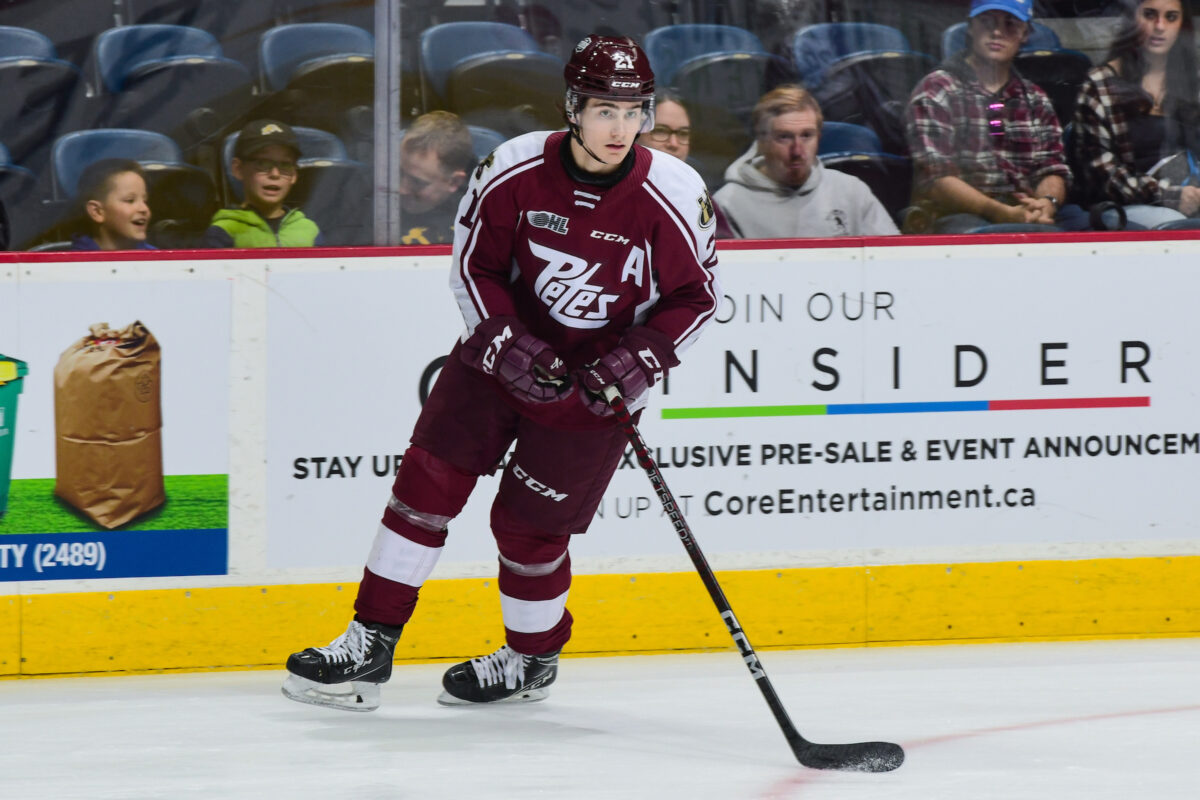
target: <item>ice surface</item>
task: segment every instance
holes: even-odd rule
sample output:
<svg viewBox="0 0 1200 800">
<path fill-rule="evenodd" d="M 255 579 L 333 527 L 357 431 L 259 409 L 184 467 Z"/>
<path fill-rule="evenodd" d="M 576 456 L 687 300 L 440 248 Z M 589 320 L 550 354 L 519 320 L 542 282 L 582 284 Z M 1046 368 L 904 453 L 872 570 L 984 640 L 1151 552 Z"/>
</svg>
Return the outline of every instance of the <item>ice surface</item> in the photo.
<svg viewBox="0 0 1200 800">
<path fill-rule="evenodd" d="M 816 772 L 797 765 L 740 657 L 734 651 L 685 655 L 562 659 L 559 679 L 546 702 L 518 706 L 447 708 L 435 704 L 445 664 L 400 666 L 383 690 L 383 708 L 366 715 L 300 705 L 281 696 L 282 671 L 0 681 L 0 798 L 7 800 L 71 800 L 354 798 L 490 799 L 570 798 L 811 799 L 967 800 L 1193 798 L 1200 796 L 1200 639 L 888 648 L 762 652 L 762 661 L 794 722 L 806 737 L 819 743 L 887 739 L 904 745 L 908 761 L 896 772 L 878 775 Z"/>
</svg>

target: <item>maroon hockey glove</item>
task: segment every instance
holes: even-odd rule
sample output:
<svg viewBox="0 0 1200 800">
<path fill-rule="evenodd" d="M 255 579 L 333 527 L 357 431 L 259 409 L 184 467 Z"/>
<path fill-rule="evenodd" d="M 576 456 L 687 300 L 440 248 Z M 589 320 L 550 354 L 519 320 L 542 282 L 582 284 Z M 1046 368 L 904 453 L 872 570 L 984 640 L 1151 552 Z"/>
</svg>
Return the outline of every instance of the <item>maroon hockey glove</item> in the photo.
<svg viewBox="0 0 1200 800">
<path fill-rule="evenodd" d="M 615 385 L 622 396 L 631 406 L 671 368 L 679 363 L 674 354 L 673 343 L 664 335 L 652 329 L 640 327 L 630 330 L 618 346 L 604 356 L 578 371 L 582 399 L 592 413 L 602 416 L 611 416 L 612 410 L 603 396 L 604 388 Z"/>
<path fill-rule="evenodd" d="M 495 377 L 511 394 L 526 402 L 545 403 L 558 400 L 570 385 L 570 380 L 564 363 L 545 342 L 529 333 L 516 317 L 494 317 L 482 321 L 473 334 L 463 345 L 460 356 L 465 363 Z"/>
</svg>

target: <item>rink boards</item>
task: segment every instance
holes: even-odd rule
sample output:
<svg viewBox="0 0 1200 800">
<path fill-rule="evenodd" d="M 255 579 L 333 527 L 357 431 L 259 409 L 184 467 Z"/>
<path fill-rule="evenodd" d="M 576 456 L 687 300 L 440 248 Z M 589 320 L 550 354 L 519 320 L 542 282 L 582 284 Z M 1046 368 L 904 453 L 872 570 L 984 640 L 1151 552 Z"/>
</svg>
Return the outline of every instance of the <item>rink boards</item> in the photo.
<svg viewBox="0 0 1200 800">
<path fill-rule="evenodd" d="M 1200 324 L 1192 309 L 1197 241 L 1117 235 L 929 239 L 730 243 L 720 251 L 725 301 L 716 322 L 656 394 L 640 427 L 755 647 L 855 646 L 897 643 L 1197 635 L 1200 626 L 1200 539 L 1196 525 Z M 327 642 L 343 630 L 390 482 L 420 404 L 462 323 L 446 285 L 450 259 L 445 248 L 136 255 L 0 254 L 0 353 L 29 363 L 18 405 L 0 425 L 14 437 L 10 506 L 0 521 L 0 676 L 278 666 L 291 650 Z M 144 322 L 162 344 L 163 463 L 168 499 L 166 507 L 109 532 L 55 499 L 54 367 L 61 352 L 96 322 L 123 325 Z M 573 541 L 572 653 L 617 653 L 728 648 L 728 635 L 640 469 L 628 461 L 618 471 L 591 530 Z M 396 654 L 406 660 L 461 658 L 492 650 L 502 634 L 488 515 L 495 478 L 485 478 L 459 519 Z"/>
</svg>

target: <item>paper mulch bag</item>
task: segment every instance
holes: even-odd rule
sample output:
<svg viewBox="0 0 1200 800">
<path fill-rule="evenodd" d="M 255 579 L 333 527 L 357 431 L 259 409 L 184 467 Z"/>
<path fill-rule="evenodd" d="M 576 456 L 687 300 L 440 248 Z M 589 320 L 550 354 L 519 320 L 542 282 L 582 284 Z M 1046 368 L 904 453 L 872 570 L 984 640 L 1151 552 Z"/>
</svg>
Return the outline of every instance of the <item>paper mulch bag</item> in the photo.
<svg viewBox="0 0 1200 800">
<path fill-rule="evenodd" d="M 140 321 L 121 329 L 111 329 L 105 322 L 90 326 L 90 334 L 70 346 L 61 356 L 54 370 L 57 468 L 55 494 L 106 529 L 115 528 L 165 503 L 161 437 L 160 348 L 155 338 Z"/>
</svg>

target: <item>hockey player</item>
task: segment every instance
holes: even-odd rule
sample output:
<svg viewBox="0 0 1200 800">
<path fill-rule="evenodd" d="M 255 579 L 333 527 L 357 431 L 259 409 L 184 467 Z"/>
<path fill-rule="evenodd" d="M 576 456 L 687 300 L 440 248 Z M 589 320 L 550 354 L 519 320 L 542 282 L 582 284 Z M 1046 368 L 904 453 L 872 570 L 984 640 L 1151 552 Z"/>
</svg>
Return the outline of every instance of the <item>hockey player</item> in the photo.
<svg viewBox="0 0 1200 800">
<path fill-rule="evenodd" d="M 395 645 L 445 544 L 448 523 L 460 512 L 480 475 L 494 473 L 514 442 L 490 513 L 499 553 L 499 589 L 507 642 L 494 653 L 455 665 L 445 673 L 440 701 L 448 705 L 543 699 L 556 676 L 559 653 L 571 635 L 572 616 L 565 607 L 570 583 L 569 537 L 586 531 L 627 443 L 600 392 L 614 385 L 634 411 L 714 316 L 720 300 L 712 207 L 702 179 L 683 161 L 634 144 L 654 123 L 654 78 L 645 54 L 632 39 L 592 35 L 579 42 L 564 69 L 566 131 L 528 133 L 505 143 L 478 165 L 458 211 L 450 282 L 466 323 L 415 425 L 358 588 L 354 617 L 345 633 L 329 645 L 291 654 L 283 694 L 301 702 L 365 711 L 379 706 L 379 685 L 390 678 Z"/>
</svg>

